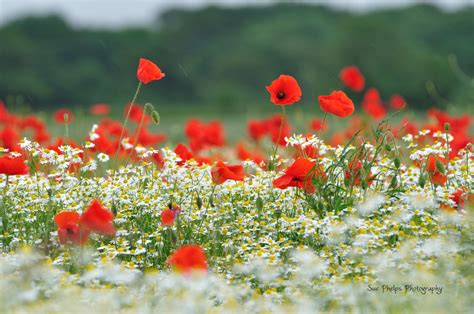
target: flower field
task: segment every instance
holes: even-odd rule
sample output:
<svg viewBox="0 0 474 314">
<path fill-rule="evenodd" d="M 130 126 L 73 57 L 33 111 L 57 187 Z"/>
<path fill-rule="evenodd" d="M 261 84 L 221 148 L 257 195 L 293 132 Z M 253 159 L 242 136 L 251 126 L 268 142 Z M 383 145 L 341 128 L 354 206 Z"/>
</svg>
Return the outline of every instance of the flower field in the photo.
<svg viewBox="0 0 474 314">
<path fill-rule="evenodd" d="M 346 89 L 318 96 L 313 112 L 304 113 L 315 117 L 304 134 L 294 134 L 288 112 L 297 106 L 303 92 L 294 76 L 281 75 L 266 86 L 270 98 L 262 100 L 263 105 L 274 106 L 276 114 L 263 119 L 251 119 L 245 126 L 248 136 L 234 144 L 226 142 L 224 125 L 218 121 L 204 122 L 197 117 L 186 120 L 183 132 L 187 140 L 182 143 L 168 143 L 165 133 L 150 132 L 150 125 L 160 124 L 160 116 L 152 104 L 138 105 L 136 101 L 141 89 L 152 87 L 167 76 L 151 60 L 141 59 L 137 71 L 138 87 L 131 102 L 124 109 L 124 121 L 109 119 L 110 106 L 98 103 L 89 109 L 96 119 L 80 140 L 69 137 L 69 130 L 74 124 L 74 112 L 65 108 L 54 113 L 55 122 L 64 125 L 65 135 L 61 137 L 51 135 L 46 124 L 34 115 L 19 116 L 0 105 L 2 155 L 0 159 L 0 234 L 0 313 L 117 312 L 239 312 L 465 312 L 472 308 L 473 254 L 474 166 L 470 115 L 455 116 L 434 108 L 415 121 L 403 117 L 410 105 L 397 93 L 385 103 L 375 88 L 367 88 L 363 75 L 357 67 L 349 66 L 341 71 L 340 78 Z M 345 127 L 336 129 L 328 123 L 328 116 L 335 116 Z M 364 94 L 360 105 L 350 99 L 359 92 Z"/>
</svg>

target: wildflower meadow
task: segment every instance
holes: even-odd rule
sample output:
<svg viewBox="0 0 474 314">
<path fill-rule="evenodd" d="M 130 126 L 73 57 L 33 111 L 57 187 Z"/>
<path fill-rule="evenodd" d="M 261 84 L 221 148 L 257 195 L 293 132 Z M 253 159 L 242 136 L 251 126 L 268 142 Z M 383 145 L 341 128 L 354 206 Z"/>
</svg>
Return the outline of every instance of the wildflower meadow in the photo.
<svg viewBox="0 0 474 314">
<path fill-rule="evenodd" d="M 295 76 L 284 74 L 269 78 L 261 105 L 273 109 L 273 115 L 251 119 L 240 126 L 245 136 L 236 141 L 228 141 L 225 122 L 194 116 L 182 121 L 182 141 L 169 141 L 166 130 L 155 131 L 167 117 L 160 115 L 159 106 L 140 95 L 146 89 L 152 89 L 168 78 L 157 60 L 139 59 L 136 72 L 137 86 L 130 86 L 130 102 L 124 106 L 122 117 L 112 116 L 109 104 L 92 104 L 87 129 L 77 130 L 74 108 L 59 109 L 47 121 L 35 115 L 20 115 L 0 101 L 0 313 L 123 313 L 177 312 L 200 313 L 430 312 L 449 313 L 472 311 L 473 259 L 474 160 L 471 114 L 456 115 L 434 108 L 415 116 L 407 114 L 412 108 L 399 93 L 385 99 L 356 65 L 348 65 L 338 73 L 343 88 L 315 96 L 313 108 L 303 111 L 309 125 L 296 125 L 292 115 L 304 92 Z M 62 134 L 51 132 L 52 125 L 60 126 Z M 360 94 L 362 101 L 352 101 Z"/>
</svg>

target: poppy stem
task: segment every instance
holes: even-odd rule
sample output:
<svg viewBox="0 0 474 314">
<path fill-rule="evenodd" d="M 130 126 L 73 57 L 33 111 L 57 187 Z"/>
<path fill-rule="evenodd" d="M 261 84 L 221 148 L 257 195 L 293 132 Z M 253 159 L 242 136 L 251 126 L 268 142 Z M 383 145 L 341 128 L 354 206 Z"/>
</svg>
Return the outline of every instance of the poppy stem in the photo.
<svg viewBox="0 0 474 314">
<path fill-rule="evenodd" d="M 323 118 L 323 119 L 320 130 L 319 131 L 318 138 L 321 138 L 321 134 L 323 129 L 326 122 L 327 114 L 327 112 L 325 112 Z"/>
<path fill-rule="evenodd" d="M 136 100 L 138 96 L 142 84 L 141 80 L 138 84 L 138 85 L 133 98 L 131 102 L 125 119 L 122 126 L 121 135 L 120 135 L 117 149 L 114 160 L 113 173 L 112 182 L 115 178 L 118 159 L 118 158 L 122 144 L 121 144 L 125 131 L 127 122 L 128 122 L 131 111 Z"/>
<path fill-rule="evenodd" d="M 286 113 L 285 106 L 281 106 L 282 110 L 282 116 L 279 131 L 277 140 L 274 151 L 272 157 L 271 163 L 270 164 L 271 166 L 269 170 L 274 170 L 275 167 L 276 169 L 276 156 L 280 142 L 281 137 L 283 129 L 283 127 L 286 121 Z"/>
<path fill-rule="evenodd" d="M 143 113 L 141 119 L 140 118 L 140 123 L 135 131 L 136 132 L 135 137 L 133 141 L 133 146 L 131 150 L 130 149 L 130 154 L 128 154 L 127 160 L 125 163 L 125 167 L 127 167 L 129 162 L 132 157 L 134 151 L 137 146 L 138 139 L 140 135 L 140 131 L 142 130 L 143 124 L 145 121 L 146 110 L 147 110 L 149 106 L 148 102 L 146 105 L 145 103 L 145 108 L 143 109 Z"/>
</svg>

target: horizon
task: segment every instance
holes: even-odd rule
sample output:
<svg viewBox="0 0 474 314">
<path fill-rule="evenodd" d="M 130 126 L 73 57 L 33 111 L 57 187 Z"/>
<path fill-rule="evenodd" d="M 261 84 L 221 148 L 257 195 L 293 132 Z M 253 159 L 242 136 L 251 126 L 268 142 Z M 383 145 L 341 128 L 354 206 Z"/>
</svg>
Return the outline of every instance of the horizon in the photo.
<svg viewBox="0 0 474 314">
<path fill-rule="evenodd" d="M 65 2 L 57 0 L 0 0 L 0 27 L 12 21 L 26 17 L 37 16 L 35 17 L 58 15 L 74 27 L 85 28 L 93 28 L 116 29 L 131 27 L 144 27 L 152 25 L 161 14 L 172 9 L 197 10 L 207 7 L 214 6 L 225 8 L 233 8 L 255 6 L 268 6 L 281 3 L 290 3 L 286 1 L 264 0 L 257 1 L 243 0 L 181 0 L 170 2 L 158 2 L 151 0 L 140 0 L 135 2 L 132 7 L 128 1 L 122 0 L 103 0 L 99 2 L 90 0 L 72 0 Z M 474 7 L 474 0 L 437 0 L 427 1 L 397 0 L 393 1 L 363 0 L 354 1 L 346 0 L 339 0 L 335 1 L 325 0 L 307 1 L 290 1 L 297 4 L 322 5 L 336 10 L 357 13 L 365 13 L 378 10 L 403 8 L 421 4 L 432 5 L 446 12 L 461 10 Z"/>
</svg>

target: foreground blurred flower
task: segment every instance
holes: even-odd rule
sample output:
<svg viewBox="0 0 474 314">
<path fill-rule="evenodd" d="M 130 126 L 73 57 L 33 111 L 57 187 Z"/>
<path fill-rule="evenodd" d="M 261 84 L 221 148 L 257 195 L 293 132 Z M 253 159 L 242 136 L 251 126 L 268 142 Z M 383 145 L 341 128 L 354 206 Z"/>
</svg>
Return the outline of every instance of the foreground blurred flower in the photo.
<svg viewBox="0 0 474 314">
<path fill-rule="evenodd" d="M 330 95 L 324 96 L 326 95 L 319 96 L 318 99 L 320 107 L 324 112 L 332 114 L 342 118 L 346 117 L 350 115 L 354 112 L 354 105 L 351 99 L 342 91 L 333 91 Z"/>
<path fill-rule="evenodd" d="M 359 92 L 363 90 L 365 83 L 365 78 L 356 66 L 350 66 L 343 68 L 340 73 L 339 76 L 344 85 L 345 85 L 351 89 L 356 92 Z"/>
<path fill-rule="evenodd" d="M 57 110 L 54 114 L 54 120 L 59 124 L 67 124 L 72 122 L 74 118 L 74 117 L 72 113 L 69 109 L 64 108 Z"/>
<path fill-rule="evenodd" d="M 315 176 L 319 176 L 324 177 L 324 173 L 322 169 L 317 169 L 315 162 L 309 160 L 304 158 L 299 158 L 283 172 L 285 174 L 278 178 L 273 181 L 273 186 L 281 189 L 285 189 L 288 187 L 296 187 L 301 188 L 308 192 L 314 191 L 314 187 L 312 184 L 312 180 Z"/>
<path fill-rule="evenodd" d="M 108 210 L 102 206 L 98 200 L 93 200 L 89 205 L 85 211 L 80 218 L 80 224 L 85 228 L 103 235 L 114 236 L 116 232 L 113 223 L 113 214 Z"/>
<path fill-rule="evenodd" d="M 162 79 L 165 75 L 156 64 L 149 60 L 148 59 L 140 58 L 140 59 L 137 71 L 137 76 L 138 80 L 144 84 L 147 84 L 152 81 Z"/>
<path fill-rule="evenodd" d="M 302 92 L 295 78 L 289 75 L 280 75 L 277 80 L 272 81 L 271 85 L 265 87 L 270 94 L 270 99 L 273 104 L 285 106 L 286 105 L 290 105 L 300 100 Z"/>
<path fill-rule="evenodd" d="M 88 240 L 89 235 L 90 231 L 83 229 L 79 226 L 80 216 L 77 212 L 65 212 L 67 211 L 58 213 L 55 217 L 55 221 L 58 227 L 58 235 L 60 244 L 65 244 L 70 242 L 76 245 L 81 245 L 85 244 Z"/>
<path fill-rule="evenodd" d="M 222 161 L 218 161 L 211 171 L 212 181 L 217 184 L 221 184 L 228 180 L 243 181 L 244 177 L 244 173 L 242 165 L 225 165 Z"/>
<path fill-rule="evenodd" d="M 103 103 L 99 103 L 90 107 L 90 110 L 91 114 L 96 115 L 108 115 L 110 112 L 110 105 Z"/>
<path fill-rule="evenodd" d="M 28 166 L 25 164 L 23 159 L 21 156 L 15 157 L 14 157 L 10 155 L 7 155 L 0 157 L 0 172 L 1 174 L 10 175 L 24 175 L 28 174 L 28 170 L 29 170 Z"/>
<path fill-rule="evenodd" d="M 208 267 L 205 254 L 203 250 L 200 246 L 196 245 L 184 245 L 175 251 L 168 259 L 168 264 L 177 270 L 181 272 L 188 273 L 194 270 L 203 271 L 207 270 L 207 266 Z"/>
</svg>

